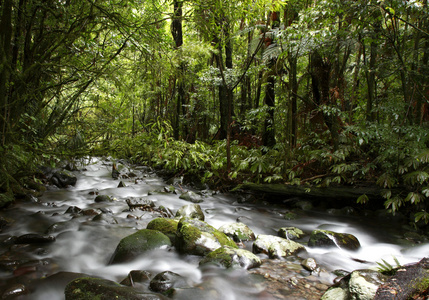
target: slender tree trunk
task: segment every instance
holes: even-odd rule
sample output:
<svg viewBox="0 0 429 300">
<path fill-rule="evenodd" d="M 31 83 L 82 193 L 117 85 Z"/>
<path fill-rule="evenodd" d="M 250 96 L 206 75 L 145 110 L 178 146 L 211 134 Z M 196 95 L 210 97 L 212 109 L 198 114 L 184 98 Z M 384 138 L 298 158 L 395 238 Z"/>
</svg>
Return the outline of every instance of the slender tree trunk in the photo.
<svg viewBox="0 0 429 300">
<path fill-rule="evenodd" d="M 289 85 L 290 85 L 289 89 L 290 97 L 289 95 L 290 103 L 290 137 L 289 141 L 292 148 L 295 148 L 297 143 L 297 96 L 298 92 L 297 69 L 297 56 L 290 56 L 288 60 L 289 60 Z"/>
<path fill-rule="evenodd" d="M 178 140 L 180 136 L 180 116 L 182 113 L 182 109 L 184 109 L 185 99 L 184 76 L 185 70 L 185 66 L 181 62 L 177 69 L 177 91 L 176 106 L 175 119 L 173 131 L 175 140 Z M 182 1 L 174 0 L 173 4 L 174 8 L 174 15 L 172 23 L 172 35 L 175 42 L 175 46 L 177 51 L 183 44 L 182 19 Z M 184 129 L 185 133 L 188 130 Z"/>
<path fill-rule="evenodd" d="M 270 71 L 269 72 L 266 85 L 264 102 L 268 109 L 268 115 L 264 123 L 264 130 L 262 139 L 263 145 L 268 147 L 272 147 L 276 144 L 275 135 L 275 121 L 274 117 L 275 99 L 275 94 L 276 74 L 275 70 L 276 66 L 276 59 L 272 58 L 269 64 Z M 271 12 L 270 18 L 271 20 L 271 27 L 274 29 L 279 27 L 280 23 L 280 17 L 278 12 Z"/>
<path fill-rule="evenodd" d="M 6 142 L 6 136 L 8 129 L 9 110 L 8 95 L 8 83 L 10 76 L 10 50 L 12 35 L 12 0 L 5 0 L 3 4 L 2 14 L 1 18 L 0 27 L 0 111 L 1 115 L 0 116 L 1 143 L 3 146 Z"/>
</svg>

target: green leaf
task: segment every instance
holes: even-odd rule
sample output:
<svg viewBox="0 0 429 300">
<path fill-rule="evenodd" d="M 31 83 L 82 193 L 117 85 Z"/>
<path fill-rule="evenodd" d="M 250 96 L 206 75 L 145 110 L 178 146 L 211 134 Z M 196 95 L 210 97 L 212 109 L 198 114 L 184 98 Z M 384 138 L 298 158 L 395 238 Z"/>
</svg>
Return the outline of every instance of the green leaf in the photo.
<svg viewBox="0 0 429 300">
<path fill-rule="evenodd" d="M 368 196 L 366 194 L 362 194 L 364 195 L 359 196 L 357 200 L 357 203 L 360 204 L 366 204 L 369 200 Z"/>
</svg>

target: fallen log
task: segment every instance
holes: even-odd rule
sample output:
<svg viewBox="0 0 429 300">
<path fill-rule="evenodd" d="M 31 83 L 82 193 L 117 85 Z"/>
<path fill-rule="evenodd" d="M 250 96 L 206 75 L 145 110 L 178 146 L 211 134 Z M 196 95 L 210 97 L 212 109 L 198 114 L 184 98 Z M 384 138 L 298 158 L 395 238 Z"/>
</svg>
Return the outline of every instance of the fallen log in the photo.
<svg viewBox="0 0 429 300">
<path fill-rule="evenodd" d="M 381 196 L 382 189 L 377 186 L 339 186 L 317 187 L 306 185 L 271 184 L 264 184 L 247 183 L 239 185 L 232 190 L 234 192 L 246 192 L 246 191 L 267 196 L 268 200 L 285 200 L 285 198 L 291 198 L 295 197 L 319 200 L 327 201 L 332 200 L 335 202 L 341 202 L 342 205 L 347 205 L 356 204 L 357 199 L 362 195 L 366 195 L 370 203 L 382 206 L 382 205 L 385 200 Z"/>
</svg>

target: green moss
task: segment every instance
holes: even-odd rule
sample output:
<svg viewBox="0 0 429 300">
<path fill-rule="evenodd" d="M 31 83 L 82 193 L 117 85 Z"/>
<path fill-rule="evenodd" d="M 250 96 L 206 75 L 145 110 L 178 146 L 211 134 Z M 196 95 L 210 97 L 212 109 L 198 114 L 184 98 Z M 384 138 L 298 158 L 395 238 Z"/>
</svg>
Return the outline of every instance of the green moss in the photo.
<svg viewBox="0 0 429 300">
<path fill-rule="evenodd" d="M 147 228 L 153 230 L 157 230 L 167 235 L 170 234 L 175 234 L 177 230 L 178 225 L 178 221 L 177 220 L 162 218 L 157 218 L 148 223 Z"/>
<path fill-rule="evenodd" d="M 122 239 L 119 243 L 112 258 L 111 263 L 115 263 L 128 261 L 145 252 L 146 251 L 152 250 L 160 248 L 164 246 L 171 246 L 171 241 L 166 235 L 161 232 L 156 230 L 146 229 L 142 229 L 133 234 Z"/>
<path fill-rule="evenodd" d="M 217 230 L 216 230 L 212 233 L 223 247 L 223 245 L 225 245 L 229 246 L 233 248 L 238 248 L 238 247 L 235 242 L 228 237 L 228 236 L 221 232 Z"/>
</svg>

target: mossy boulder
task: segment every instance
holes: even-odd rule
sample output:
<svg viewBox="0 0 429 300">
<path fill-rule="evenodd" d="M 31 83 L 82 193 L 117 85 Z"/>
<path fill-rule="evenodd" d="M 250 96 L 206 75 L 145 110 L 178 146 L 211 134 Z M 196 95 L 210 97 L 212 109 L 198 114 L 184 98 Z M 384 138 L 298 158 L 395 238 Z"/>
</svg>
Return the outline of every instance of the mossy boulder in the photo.
<svg viewBox="0 0 429 300">
<path fill-rule="evenodd" d="M 225 267 L 226 268 L 240 268 L 249 269 L 259 267 L 261 264 L 261 259 L 251 252 L 243 249 L 238 249 L 227 246 L 224 246 L 209 253 L 204 259 L 200 261 L 200 265 L 209 264 L 213 264 Z"/>
<path fill-rule="evenodd" d="M 200 205 L 196 204 L 188 204 L 190 205 L 185 205 L 180 208 L 179 209 L 176 213 L 175 217 L 178 218 L 186 217 L 193 218 L 203 221 L 205 220 L 205 217 Z"/>
<path fill-rule="evenodd" d="M 156 218 L 149 222 L 146 229 L 157 230 L 161 232 L 170 238 L 171 243 L 173 244 L 175 243 L 176 233 L 178 225 L 178 221 L 173 219 L 161 218 Z"/>
<path fill-rule="evenodd" d="M 65 287 L 65 300 L 107 300 L 111 299 L 126 300 L 145 300 L 166 299 L 163 295 L 140 292 L 130 287 L 124 286 L 109 280 L 97 278 L 86 277 L 84 278 L 79 278 L 72 281 Z"/>
<path fill-rule="evenodd" d="M 224 245 L 227 245 L 234 248 L 237 248 L 236 243 L 227 236 L 204 221 L 190 218 L 183 218 L 179 221 L 176 236 L 176 242 L 175 244 L 176 248 L 180 253 L 204 256 L 209 253 L 219 248 Z"/>
<path fill-rule="evenodd" d="M 240 222 L 238 222 L 234 223 L 226 224 L 220 227 L 219 230 L 220 231 L 224 233 L 231 238 L 237 243 L 247 241 L 251 241 L 255 240 L 255 235 L 253 231 L 245 224 Z"/>
<path fill-rule="evenodd" d="M 360 244 L 358 240 L 354 235 L 350 234 L 333 232 L 334 231 L 322 230 L 318 229 L 313 231 L 310 236 L 308 244 L 309 247 L 337 247 L 342 249 L 351 250 L 356 250 L 360 248 Z"/>
<path fill-rule="evenodd" d="M 259 235 L 253 244 L 253 252 L 257 254 L 258 253 L 263 253 L 267 254 L 271 258 L 278 258 L 285 257 L 297 254 L 306 251 L 304 246 L 296 242 L 279 237 L 271 235 Z"/>
<path fill-rule="evenodd" d="M 304 232 L 301 230 L 295 227 L 283 227 L 278 230 L 278 236 L 290 240 L 296 240 L 301 238 L 304 236 Z"/>
<path fill-rule="evenodd" d="M 122 239 L 119 243 L 110 261 L 111 264 L 127 262 L 137 257 L 147 251 L 164 248 L 168 248 L 171 244 L 170 238 L 161 232 L 156 230 L 147 229 L 143 229 Z"/>
</svg>

